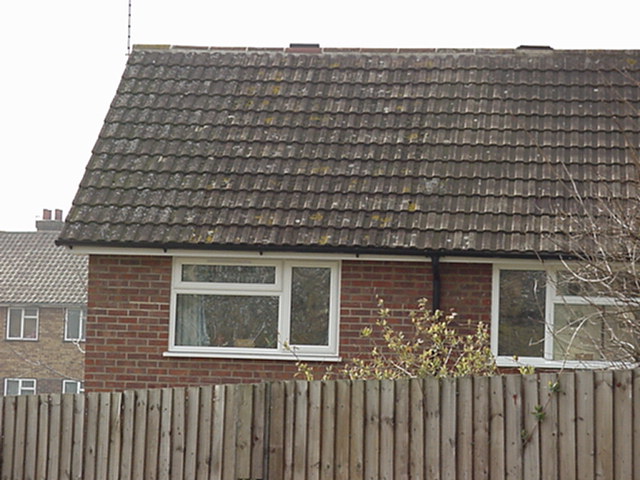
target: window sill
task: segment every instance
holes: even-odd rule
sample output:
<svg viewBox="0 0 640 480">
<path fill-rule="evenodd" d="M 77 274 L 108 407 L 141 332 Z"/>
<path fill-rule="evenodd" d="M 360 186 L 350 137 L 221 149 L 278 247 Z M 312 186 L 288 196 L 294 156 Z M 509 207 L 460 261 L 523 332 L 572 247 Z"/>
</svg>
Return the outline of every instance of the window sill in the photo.
<svg viewBox="0 0 640 480">
<path fill-rule="evenodd" d="M 563 360 L 548 360 L 536 357 L 520 357 L 516 360 L 512 357 L 496 357 L 496 363 L 498 367 L 505 367 L 516 368 L 529 366 L 542 369 L 594 369 L 631 368 L 638 365 L 625 362 L 591 361 L 571 360 L 561 361 Z"/>
<path fill-rule="evenodd" d="M 335 354 L 307 353 L 298 353 L 294 354 L 286 352 L 222 352 L 218 351 L 212 352 L 187 350 L 173 351 L 170 350 L 163 353 L 163 357 L 173 357 L 212 358 L 239 359 L 266 360 L 294 361 L 317 362 L 339 362 L 343 360 L 339 355 Z"/>
</svg>

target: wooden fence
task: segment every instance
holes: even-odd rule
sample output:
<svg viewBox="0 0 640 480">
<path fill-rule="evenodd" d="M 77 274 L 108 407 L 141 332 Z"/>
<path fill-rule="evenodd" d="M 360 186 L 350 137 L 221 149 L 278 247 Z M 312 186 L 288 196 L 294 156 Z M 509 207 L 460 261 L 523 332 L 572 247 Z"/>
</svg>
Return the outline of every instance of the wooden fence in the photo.
<svg viewBox="0 0 640 480">
<path fill-rule="evenodd" d="M 388 381 L 283 382 L 255 385 L 227 385 L 71 395 L 45 395 L 0 398 L 1 480 L 26 479 L 305 479 L 523 479 L 559 480 L 640 479 L 640 370 L 628 371 L 496 376 L 489 378 L 436 379 Z"/>
</svg>

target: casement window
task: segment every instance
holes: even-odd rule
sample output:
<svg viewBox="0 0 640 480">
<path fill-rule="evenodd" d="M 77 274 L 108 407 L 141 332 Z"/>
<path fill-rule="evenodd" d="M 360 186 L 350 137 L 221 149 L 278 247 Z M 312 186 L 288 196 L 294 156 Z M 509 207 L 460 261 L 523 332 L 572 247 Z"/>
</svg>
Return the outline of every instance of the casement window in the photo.
<svg viewBox="0 0 640 480">
<path fill-rule="evenodd" d="M 4 386 L 4 395 L 31 395 L 36 393 L 36 380 L 34 379 L 6 378 Z"/>
<path fill-rule="evenodd" d="M 7 319 L 6 338 L 10 340 L 21 340 L 34 341 L 38 339 L 38 308 L 19 308 L 9 307 L 7 314 Z"/>
<path fill-rule="evenodd" d="M 180 259 L 174 261 L 169 355 L 212 356 L 244 358 L 337 359 L 338 323 L 338 280 L 339 270 L 337 262 L 293 261 L 262 261 L 246 260 L 230 261 L 215 259 Z"/>
<path fill-rule="evenodd" d="M 83 393 L 84 389 L 83 382 L 78 381 L 74 380 L 62 380 L 62 394 L 74 394 Z"/>
<path fill-rule="evenodd" d="M 80 308 L 68 308 L 66 311 L 65 323 L 64 340 L 67 341 L 85 341 L 85 329 L 86 313 L 84 309 Z"/>
<path fill-rule="evenodd" d="M 545 268 L 502 266 L 494 266 L 493 295 L 492 347 L 500 365 L 523 365 L 561 367 L 598 367 L 606 365 L 602 352 L 611 352 L 614 348 L 614 338 L 623 339 L 626 334 L 616 321 L 624 308 L 614 299 L 599 295 L 595 292 L 587 292 L 567 273 L 558 268 Z"/>
</svg>

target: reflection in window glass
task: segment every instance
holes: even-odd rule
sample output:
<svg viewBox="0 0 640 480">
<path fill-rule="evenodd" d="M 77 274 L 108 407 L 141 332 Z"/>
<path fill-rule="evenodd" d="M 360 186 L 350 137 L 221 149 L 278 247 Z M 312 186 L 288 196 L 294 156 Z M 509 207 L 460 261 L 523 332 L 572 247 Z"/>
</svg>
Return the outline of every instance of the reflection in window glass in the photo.
<svg viewBox="0 0 640 480">
<path fill-rule="evenodd" d="M 328 345 L 331 269 L 316 267 L 292 267 L 291 316 L 291 333 L 290 342 L 294 345 Z"/>
<path fill-rule="evenodd" d="M 499 282 L 499 322 L 498 355 L 542 357 L 544 353 L 546 275 L 544 271 L 534 270 L 501 270 Z"/>
<path fill-rule="evenodd" d="M 203 346 L 257 348 L 276 348 L 278 339 L 277 335 L 279 308 L 279 296 L 212 295 L 178 294 L 177 301 L 175 344 L 179 346 Z"/>
<path fill-rule="evenodd" d="M 257 284 L 275 284 L 275 267 L 271 266 L 224 265 L 183 265 L 182 270 L 182 281 L 191 282 L 226 283 Z"/>
<path fill-rule="evenodd" d="M 9 309 L 9 317 L 8 338 L 21 338 L 22 314 L 22 309 Z"/>
<path fill-rule="evenodd" d="M 84 324 L 85 314 L 82 309 L 71 309 L 71 308 L 67 310 L 66 318 L 65 333 L 65 340 L 84 340 Z"/>
</svg>

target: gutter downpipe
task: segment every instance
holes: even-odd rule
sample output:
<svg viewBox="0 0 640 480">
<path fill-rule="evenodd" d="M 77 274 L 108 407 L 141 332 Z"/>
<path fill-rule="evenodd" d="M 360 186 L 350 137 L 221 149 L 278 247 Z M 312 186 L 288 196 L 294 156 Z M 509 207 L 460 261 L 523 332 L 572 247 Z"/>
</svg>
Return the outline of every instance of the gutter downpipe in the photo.
<svg viewBox="0 0 640 480">
<path fill-rule="evenodd" d="M 431 255 L 432 273 L 432 309 L 434 312 L 441 309 L 441 286 L 440 263 L 440 257 L 437 255 Z"/>
</svg>

